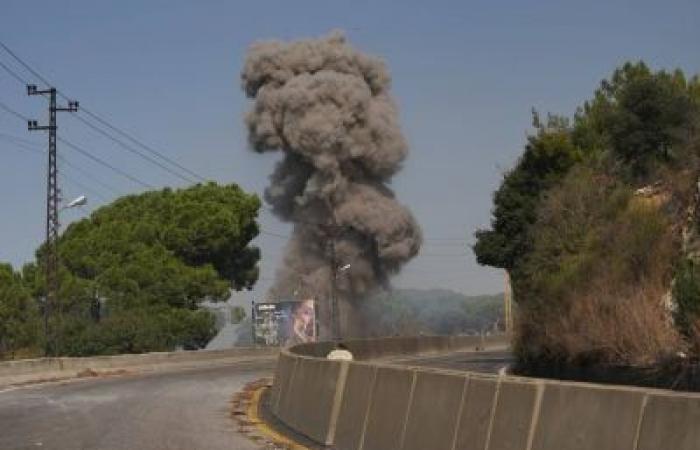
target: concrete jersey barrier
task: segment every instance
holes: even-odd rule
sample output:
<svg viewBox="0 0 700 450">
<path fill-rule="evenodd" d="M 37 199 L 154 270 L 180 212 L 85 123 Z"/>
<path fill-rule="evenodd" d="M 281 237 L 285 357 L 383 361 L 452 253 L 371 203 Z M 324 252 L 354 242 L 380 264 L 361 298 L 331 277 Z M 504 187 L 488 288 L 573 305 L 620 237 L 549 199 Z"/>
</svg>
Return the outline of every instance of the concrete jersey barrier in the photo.
<svg viewBox="0 0 700 450">
<path fill-rule="evenodd" d="M 210 350 L 166 352 L 89 357 L 61 357 L 18 360 L 0 362 L 0 386 L 48 379 L 72 377 L 85 370 L 106 371 L 126 369 L 154 369 L 205 362 L 205 361 L 220 362 L 239 358 L 273 356 L 279 353 L 279 348 L 267 348 L 244 347 L 222 350 Z"/>
<path fill-rule="evenodd" d="M 296 346 L 280 355 L 271 397 L 272 411 L 284 423 L 317 442 L 339 450 L 463 450 L 700 450 L 700 394 L 671 392 L 660 390 L 469 373 L 446 370 L 393 366 L 368 360 L 412 351 L 425 352 L 465 349 L 475 345 L 474 340 L 430 337 L 408 339 L 396 338 L 347 342 L 348 348 L 356 350 L 364 361 L 329 361 L 321 358 L 323 352 L 330 349 L 329 344 Z"/>
</svg>

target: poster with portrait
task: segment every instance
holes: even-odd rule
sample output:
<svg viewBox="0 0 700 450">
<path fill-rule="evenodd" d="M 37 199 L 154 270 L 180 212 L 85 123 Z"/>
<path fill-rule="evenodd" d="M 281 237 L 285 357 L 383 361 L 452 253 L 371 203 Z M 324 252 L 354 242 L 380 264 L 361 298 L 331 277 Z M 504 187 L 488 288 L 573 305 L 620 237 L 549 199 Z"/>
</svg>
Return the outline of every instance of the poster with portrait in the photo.
<svg viewBox="0 0 700 450">
<path fill-rule="evenodd" d="M 254 305 L 253 331 L 255 344 L 269 346 L 282 346 L 286 347 L 307 342 L 315 342 L 317 337 L 317 327 L 315 301 L 310 299 L 299 301 L 289 301 L 258 303 Z"/>
</svg>

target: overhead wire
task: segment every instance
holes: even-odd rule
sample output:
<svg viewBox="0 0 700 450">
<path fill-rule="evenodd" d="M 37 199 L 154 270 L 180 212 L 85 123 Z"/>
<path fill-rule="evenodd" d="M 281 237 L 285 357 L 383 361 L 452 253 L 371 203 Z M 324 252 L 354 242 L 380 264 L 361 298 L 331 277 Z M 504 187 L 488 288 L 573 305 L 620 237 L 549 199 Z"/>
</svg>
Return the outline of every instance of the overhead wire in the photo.
<svg viewBox="0 0 700 450">
<path fill-rule="evenodd" d="M 26 122 L 28 122 L 30 119 L 26 116 L 22 114 L 11 108 L 4 103 L 0 101 L 0 108 L 7 112 L 8 113 Z"/>
<path fill-rule="evenodd" d="M 0 61 L 0 67 L 1 67 L 16 80 L 21 84 L 27 86 L 25 85 L 29 83 L 28 82 L 6 64 L 4 62 Z"/>
<path fill-rule="evenodd" d="M 71 177 L 62 172 L 59 175 L 67 182 L 71 184 L 75 185 L 84 190 L 89 192 L 105 202 L 109 201 L 100 193 L 94 189 Z M 6 139 L 6 140 L 14 145 L 13 149 L 14 148 L 32 152 L 39 155 L 44 156 L 46 155 L 46 151 L 16 142 Z M 5 136 L 0 136 L 1 138 Z"/>
<path fill-rule="evenodd" d="M 118 196 L 121 195 L 115 189 L 100 180 L 89 172 L 76 165 L 63 156 L 59 156 L 59 161 L 69 167 L 74 171 L 79 173 L 86 178 L 90 178 L 93 182 L 97 183 L 103 188 Z M 45 156 L 47 152 L 41 148 L 37 148 L 37 144 L 19 139 L 13 137 L 4 133 L 0 133 L 0 138 L 11 143 L 18 148 L 33 152 L 40 155 Z M 84 189 L 92 193 L 97 197 L 105 202 L 109 201 L 107 198 L 93 188 L 84 184 L 76 179 L 67 175 L 63 170 L 59 172 L 59 176 L 63 177 L 66 181 Z"/>
<path fill-rule="evenodd" d="M 124 149 L 140 157 L 154 165 L 188 183 L 195 183 L 195 181 L 173 170 L 168 167 L 136 149 L 135 149 L 114 136 L 91 123 L 78 115 L 73 115 L 72 117 L 96 132 L 112 141 Z"/>
<path fill-rule="evenodd" d="M 82 106 L 79 111 L 84 113 L 97 122 L 127 139 L 162 161 L 176 168 L 190 176 L 202 182 L 206 182 L 207 178 L 203 177 L 192 170 L 182 165 L 133 136 L 133 135 L 114 125 L 96 113 Z M 124 149 L 142 158 L 181 179 L 190 183 L 194 183 L 193 179 L 179 173 L 169 167 L 127 144 L 115 136 L 105 131 L 78 115 L 73 116 L 73 117 L 100 134 L 111 140 Z M 54 86 L 49 81 L 20 57 L 5 44 L 0 41 L 0 46 L 17 62 L 36 78 L 48 86 Z M 28 82 L 0 61 L 0 66 L 2 67 L 15 78 L 23 84 Z M 57 88 L 56 93 L 65 100 L 72 100 Z"/>
<path fill-rule="evenodd" d="M 81 106 L 80 111 L 101 125 L 116 133 L 166 163 L 189 175 L 185 176 L 133 147 L 117 137 L 92 123 L 79 115 L 72 116 L 91 129 L 112 141 L 124 149 L 142 158 L 175 176 L 187 182 L 194 182 L 192 178 L 205 182 L 207 179 L 190 169 L 178 163 L 135 137 L 131 134 L 118 127 L 91 110 Z M 59 138 L 60 141 L 98 163 L 147 188 L 153 188 L 153 186 L 134 177 L 87 152 L 63 138 Z M 37 79 L 48 86 L 53 86 L 48 80 L 0 40 L 0 45 L 12 58 Z M 435 238 L 425 237 L 423 240 L 425 245 L 450 246 L 463 243 L 464 239 L 454 238 Z M 27 84 L 27 81 L 0 60 L 0 66 L 14 78 L 21 83 Z M 261 229 L 261 234 L 288 240 L 290 236 Z M 29 120 L 27 117 L 12 111 L 0 102 L 0 107 L 22 119 Z M 66 101 L 71 99 L 57 88 L 57 94 Z M 272 213 L 272 209 L 263 205 L 262 209 Z M 444 256 L 462 256 L 460 255 L 440 255 Z M 308 222 L 308 224 L 318 225 L 320 224 Z"/>
<path fill-rule="evenodd" d="M 41 81 L 47 86 L 51 86 L 51 83 L 47 81 L 44 77 L 36 71 L 22 59 L 6 45 L 0 40 L 0 46 L 21 65 L 35 77 Z M 62 98 L 64 96 L 61 94 Z"/>
<path fill-rule="evenodd" d="M 149 189 L 154 189 L 154 186 L 118 168 L 96 156 L 92 155 L 90 152 L 69 141 L 64 138 L 59 137 L 56 139 L 69 147 L 95 162 L 132 181 L 140 185 Z M 13 115 L 23 120 L 29 120 L 27 117 L 6 105 L 6 104 L 0 101 L 0 108 Z"/>
<path fill-rule="evenodd" d="M 101 179 L 89 171 L 74 163 L 63 155 L 58 155 L 58 160 L 75 171 L 80 173 L 87 178 L 98 184 L 104 189 L 117 196 L 124 195 L 119 190 L 105 182 Z M 46 152 L 40 144 L 15 136 L 0 131 L 0 138 L 13 143 L 19 146 L 29 149 L 41 149 L 40 152 L 46 155 Z"/>
<path fill-rule="evenodd" d="M 89 152 L 64 138 L 58 137 L 57 140 L 59 141 L 88 158 L 122 176 L 148 189 L 155 189 L 155 186 L 152 185 L 110 164 L 100 158 L 93 155 Z"/>
<path fill-rule="evenodd" d="M 207 182 L 207 179 L 188 168 L 181 165 L 175 161 L 162 154 L 156 150 L 137 139 L 132 135 L 108 122 L 100 116 L 86 108 L 82 107 L 81 111 L 93 118 L 95 120 L 117 133 L 126 138 L 135 144 L 181 170 L 191 176 L 203 182 Z"/>
<path fill-rule="evenodd" d="M 109 201 L 108 199 L 97 191 L 77 180 L 73 178 L 66 176 L 65 173 L 59 173 L 59 177 L 70 184 L 70 182 L 82 190 L 89 192 L 100 200 L 104 203 L 108 203 Z"/>
</svg>

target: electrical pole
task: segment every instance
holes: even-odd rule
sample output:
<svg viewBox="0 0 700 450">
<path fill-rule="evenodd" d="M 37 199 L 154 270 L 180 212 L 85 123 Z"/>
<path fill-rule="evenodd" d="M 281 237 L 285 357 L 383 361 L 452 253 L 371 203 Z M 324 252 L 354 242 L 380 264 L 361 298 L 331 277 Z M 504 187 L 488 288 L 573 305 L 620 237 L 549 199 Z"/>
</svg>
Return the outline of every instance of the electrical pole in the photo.
<svg viewBox="0 0 700 450">
<path fill-rule="evenodd" d="M 338 263 L 336 253 L 335 239 L 336 239 L 335 233 L 332 230 L 329 242 L 329 253 L 331 278 L 330 281 L 330 298 L 331 302 L 330 306 L 331 318 L 331 323 L 332 337 L 334 341 L 338 341 L 340 338 L 340 318 L 337 291 Z"/>
<path fill-rule="evenodd" d="M 27 85 L 27 95 L 49 95 L 49 126 L 39 126 L 37 121 L 28 121 L 28 131 L 48 130 L 48 163 L 47 180 L 45 261 L 46 279 L 46 294 L 44 310 L 45 356 L 58 355 L 59 345 L 58 336 L 51 336 L 49 322 L 53 308 L 57 308 L 60 316 L 61 310 L 59 299 L 59 273 L 58 250 L 59 220 L 58 214 L 60 198 L 60 190 L 58 186 L 57 149 L 57 123 L 56 116 L 59 111 L 77 112 L 79 103 L 70 100 L 67 107 L 58 107 L 56 99 L 57 90 L 53 88 L 39 90 L 36 85 Z"/>
<path fill-rule="evenodd" d="M 326 238 L 326 243 L 329 268 L 329 289 L 329 327 L 332 340 L 336 341 L 341 339 L 341 331 L 337 281 L 339 270 L 339 263 L 337 259 L 336 242 L 342 231 L 342 227 L 333 220 L 332 224 L 321 225 L 321 229 Z"/>
<path fill-rule="evenodd" d="M 508 336 L 512 335 L 513 322 L 512 307 L 512 290 L 510 281 L 510 277 L 508 271 L 504 271 L 504 321 L 505 331 Z"/>
</svg>

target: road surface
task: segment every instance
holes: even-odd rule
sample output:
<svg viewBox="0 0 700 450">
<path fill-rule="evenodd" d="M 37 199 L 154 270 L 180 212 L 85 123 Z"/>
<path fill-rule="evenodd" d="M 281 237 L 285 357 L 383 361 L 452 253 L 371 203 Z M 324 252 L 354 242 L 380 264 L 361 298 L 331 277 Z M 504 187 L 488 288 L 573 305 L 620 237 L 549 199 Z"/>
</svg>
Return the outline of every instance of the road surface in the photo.
<svg viewBox="0 0 700 450">
<path fill-rule="evenodd" d="M 38 449 L 85 450 L 219 450 L 255 450 L 263 448 L 237 433 L 237 426 L 230 414 L 230 398 L 248 382 L 272 375 L 276 362 L 276 357 L 271 356 L 217 367 L 206 366 L 199 368 L 165 372 L 79 380 L 61 384 L 47 384 L 0 391 L 0 450 Z"/>
<path fill-rule="evenodd" d="M 484 373 L 498 373 L 501 369 L 505 368 L 514 361 L 512 354 L 506 350 L 490 350 L 478 352 L 468 351 L 437 355 L 428 355 L 401 357 L 395 357 L 383 359 L 382 362 L 410 366 L 435 368 Z"/>
<path fill-rule="evenodd" d="M 263 448 L 237 432 L 237 425 L 230 416 L 230 401 L 233 394 L 243 388 L 247 383 L 273 374 L 276 360 L 274 356 L 216 366 L 204 365 L 200 367 L 162 372 L 77 380 L 64 383 L 52 383 L 5 390 L 0 390 L 0 450 L 40 449 L 63 450 L 254 450 Z M 511 355 L 505 351 L 485 351 L 481 352 L 459 352 L 442 355 L 417 356 L 386 358 L 381 361 L 396 364 L 495 373 L 511 362 Z"/>
</svg>

